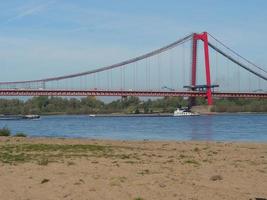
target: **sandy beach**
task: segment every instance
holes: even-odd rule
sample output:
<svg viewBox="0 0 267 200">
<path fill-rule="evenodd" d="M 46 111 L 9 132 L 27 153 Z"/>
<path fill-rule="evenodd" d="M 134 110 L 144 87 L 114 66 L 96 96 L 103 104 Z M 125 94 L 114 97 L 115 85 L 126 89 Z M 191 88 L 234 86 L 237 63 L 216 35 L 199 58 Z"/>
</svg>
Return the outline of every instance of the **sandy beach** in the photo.
<svg viewBox="0 0 267 200">
<path fill-rule="evenodd" d="M 76 200 L 116 200 L 120 199 L 124 200 L 189 199 L 193 200 L 202 199 L 232 199 L 245 200 L 261 198 L 267 198 L 267 143 L 208 142 L 187 142 L 123 141 L 68 139 L 26 138 L 0 137 L 0 200 L 53 200 L 57 199 Z"/>
</svg>

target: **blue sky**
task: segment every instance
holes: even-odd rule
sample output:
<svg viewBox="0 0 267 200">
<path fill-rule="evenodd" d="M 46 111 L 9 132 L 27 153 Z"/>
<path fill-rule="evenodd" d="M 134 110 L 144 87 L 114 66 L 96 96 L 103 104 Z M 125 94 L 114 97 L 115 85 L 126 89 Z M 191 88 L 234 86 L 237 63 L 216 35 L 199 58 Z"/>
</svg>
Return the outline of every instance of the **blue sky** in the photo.
<svg viewBox="0 0 267 200">
<path fill-rule="evenodd" d="M 212 0 L 192 1 L 167 0 L 163 1 L 149 0 L 105 0 L 24 0 L 0 1 L 0 81 L 20 80 L 41 78 L 85 71 L 133 57 L 156 48 L 173 41 L 189 33 L 207 31 L 214 35 L 244 56 L 267 69 L 267 44 L 266 40 L 267 26 L 267 1 L 263 0 Z"/>
</svg>

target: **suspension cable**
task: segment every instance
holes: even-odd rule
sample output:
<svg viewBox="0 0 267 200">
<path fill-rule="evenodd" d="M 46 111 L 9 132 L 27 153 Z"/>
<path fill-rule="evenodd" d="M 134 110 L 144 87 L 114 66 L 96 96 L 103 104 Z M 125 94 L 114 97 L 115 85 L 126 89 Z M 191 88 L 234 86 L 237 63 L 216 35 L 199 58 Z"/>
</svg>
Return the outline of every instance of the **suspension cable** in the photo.
<svg viewBox="0 0 267 200">
<path fill-rule="evenodd" d="M 170 44 L 158 49 L 145 54 L 128 60 L 118 63 L 108 66 L 99 68 L 97 69 L 84 72 L 80 73 L 72 74 L 64 76 L 53 77 L 49 78 L 36 80 L 24 81 L 4 82 L 0 82 L 0 86 L 2 84 L 15 84 L 24 83 L 41 82 L 45 82 L 57 80 L 67 79 L 86 75 L 93 74 L 104 71 L 109 70 L 120 67 L 139 61 L 159 54 L 175 47 L 186 42 L 191 39 L 192 39 L 193 35 L 192 33 L 183 38 L 176 41 Z"/>
<path fill-rule="evenodd" d="M 209 42 L 210 43 L 208 43 L 210 47 L 214 49 L 215 51 L 219 52 L 219 53 L 227 58 L 236 64 L 250 72 L 259 77 L 267 81 L 267 77 L 257 72 L 256 72 L 250 68 L 238 61 L 231 56 L 226 53 L 220 49 L 216 47 L 216 46 Z"/>
<path fill-rule="evenodd" d="M 247 62 L 260 70 L 266 73 L 267 73 L 267 71 L 264 69 L 260 67 L 254 63 L 242 56 L 238 53 L 229 47 L 227 46 L 219 40 L 209 33 L 208 33 L 210 37 L 211 37 L 220 44 L 225 47 L 225 48 L 233 53 Z"/>
</svg>

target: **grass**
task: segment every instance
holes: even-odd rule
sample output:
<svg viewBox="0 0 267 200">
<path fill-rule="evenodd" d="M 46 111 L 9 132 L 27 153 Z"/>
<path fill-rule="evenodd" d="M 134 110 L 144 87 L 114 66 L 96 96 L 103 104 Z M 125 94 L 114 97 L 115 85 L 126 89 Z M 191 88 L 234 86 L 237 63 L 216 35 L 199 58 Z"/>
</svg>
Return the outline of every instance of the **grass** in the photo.
<svg viewBox="0 0 267 200">
<path fill-rule="evenodd" d="M 64 160 L 64 158 L 81 157 L 101 157 L 116 156 L 112 151 L 111 147 L 107 146 L 95 145 L 79 145 L 81 144 L 72 145 L 48 144 L 5 144 L 0 146 L 0 162 L 13 164 L 20 163 L 30 162 L 34 162 L 40 165 L 46 165 L 50 162 L 56 162 Z"/>
<path fill-rule="evenodd" d="M 4 163 L 15 163 L 13 164 L 20 162 L 25 162 L 29 160 L 29 158 L 26 154 L 22 153 L 15 153 L 13 154 L 9 152 L 2 152 L 1 150 L 0 155 L 0 161 Z"/>
<path fill-rule="evenodd" d="M 10 130 L 6 127 L 4 127 L 0 129 L 0 136 L 10 136 L 11 134 Z"/>
<path fill-rule="evenodd" d="M 41 165 L 45 166 L 52 162 L 65 162 L 63 161 L 70 158 L 93 157 L 97 158 L 99 157 L 110 158 L 114 158 L 128 161 L 131 157 L 131 159 L 138 160 L 139 158 L 135 156 L 131 156 L 131 154 L 124 154 L 120 153 L 122 148 L 118 146 L 111 146 L 88 144 L 41 144 L 43 143 L 37 144 L 22 143 L 16 144 L 7 144 L 9 143 L 0 145 L 0 162 L 5 163 L 13 164 L 31 162 Z M 73 163 L 67 164 L 69 167 Z"/>
</svg>

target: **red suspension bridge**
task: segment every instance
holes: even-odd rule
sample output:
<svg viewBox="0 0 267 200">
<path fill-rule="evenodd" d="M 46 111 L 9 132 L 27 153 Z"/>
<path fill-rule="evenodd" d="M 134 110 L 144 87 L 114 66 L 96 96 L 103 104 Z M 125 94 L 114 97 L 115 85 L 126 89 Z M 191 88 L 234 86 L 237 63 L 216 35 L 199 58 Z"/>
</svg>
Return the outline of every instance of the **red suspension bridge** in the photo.
<svg viewBox="0 0 267 200">
<path fill-rule="evenodd" d="M 188 35 L 183 38 L 161 48 L 146 54 L 112 65 L 80 73 L 35 80 L 4 82 L 0 82 L 0 96 L 123 96 L 143 96 L 154 97 L 177 96 L 190 97 L 193 105 L 195 97 L 202 97 L 207 99 L 208 105 L 212 105 L 213 101 L 213 97 L 220 98 L 236 98 L 267 98 L 267 71 L 243 57 L 206 32 L 199 34 L 195 33 Z"/>
</svg>

